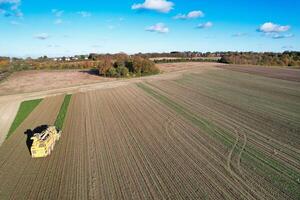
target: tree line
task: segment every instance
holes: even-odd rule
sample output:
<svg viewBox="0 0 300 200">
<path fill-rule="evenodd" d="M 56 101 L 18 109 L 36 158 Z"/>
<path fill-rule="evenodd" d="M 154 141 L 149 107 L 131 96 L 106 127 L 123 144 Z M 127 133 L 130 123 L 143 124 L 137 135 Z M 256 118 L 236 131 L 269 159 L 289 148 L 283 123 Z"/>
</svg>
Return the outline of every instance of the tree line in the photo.
<svg viewBox="0 0 300 200">
<path fill-rule="evenodd" d="M 88 60 L 74 60 L 68 61 L 64 59 L 55 60 L 46 56 L 40 57 L 36 59 L 28 58 L 24 59 L 20 58 L 16 58 L 0 57 L 0 81 L 8 76 L 13 72 L 17 71 L 30 70 L 49 70 L 72 69 L 77 69 L 92 70 L 97 72 L 100 76 L 111 77 L 136 77 L 150 75 L 159 73 L 159 69 L 155 65 L 155 63 L 146 58 L 141 57 L 136 55 L 130 56 L 124 53 L 120 53 L 118 54 L 91 54 L 88 56 Z"/>
<path fill-rule="evenodd" d="M 290 52 L 286 51 L 288 52 L 278 53 L 266 52 L 262 53 L 250 52 L 227 52 L 222 55 L 221 58 L 220 62 L 224 63 L 233 64 L 241 64 L 254 65 L 275 66 L 282 66 L 299 67 L 300 65 L 300 52 Z"/>
<path fill-rule="evenodd" d="M 255 52 L 208 52 L 204 53 L 193 51 L 182 52 L 174 51 L 173 52 L 163 53 L 140 53 L 130 56 L 124 53 L 112 54 L 97 54 L 93 53 L 88 55 L 81 55 L 75 56 L 76 60 L 67 60 L 63 57 L 57 60 L 43 56 L 36 59 L 28 58 L 24 59 L 18 58 L 0 57 L 0 81 L 11 74 L 12 72 L 26 70 L 64 69 L 74 69 L 95 70 L 99 75 L 109 77 L 132 77 L 150 75 L 159 73 L 159 69 L 155 65 L 155 63 L 176 62 L 202 62 L 204 61 L 219 62 L 231 64 L 259 65 L 270 66 L 281 66 L 300 67 L 300 52 L 292 51 L 288 51 L 281 53 L 265 52 L 261 53 Z"/>
<path fill-rule="evenodd" d="M 231 52 L 233 51 L 225 52 L 221 51 L 215 52 L 208 52 L 204 53 L 195 51 L 184 51 L 186 52 L 172 51 L 174 52 L 156 53 L 143 53 L 135 54 L 145 58 L 150 58 L 157 63 L 180 62 L 196 62 L 209 61 L 216 62 L 214 61 L 230 64 L 260 65 L 269 66 L 281 66 L 300 67 L 300 52 L 294 51 L 286 51 L 281 53 L 267 52 Z M 219 57 L 221 59 L 215 59 Z"/>
</svg>

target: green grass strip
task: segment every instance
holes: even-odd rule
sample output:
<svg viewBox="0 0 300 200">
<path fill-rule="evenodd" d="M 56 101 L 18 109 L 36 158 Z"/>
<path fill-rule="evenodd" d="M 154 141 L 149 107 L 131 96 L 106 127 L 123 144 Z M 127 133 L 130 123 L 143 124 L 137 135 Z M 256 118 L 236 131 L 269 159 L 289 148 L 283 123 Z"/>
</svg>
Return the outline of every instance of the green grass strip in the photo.
<svg viewBox="0 0 300 200">
<path fill-rule="evenodd" d="M 64 99 L 63 103 L 60 109 L 59 113 L 55 122 L 55 126 L 59 129 L 61 130 L 63 127 L 64 122 L 67 112 L 68 108 L 71 98 L 72 95 L 66 95 Z"/>
<path fill-rule="evenodd" d="M 11 126 L 7 135 L 6 139 L 11 136 L 14 132 L 20 125 L 28 116 L 42 100 L 43 99 L 37 99 L 35 100 L 31 100 L 22 102 L 19 108 L 16 116 Z"/>
</svg>

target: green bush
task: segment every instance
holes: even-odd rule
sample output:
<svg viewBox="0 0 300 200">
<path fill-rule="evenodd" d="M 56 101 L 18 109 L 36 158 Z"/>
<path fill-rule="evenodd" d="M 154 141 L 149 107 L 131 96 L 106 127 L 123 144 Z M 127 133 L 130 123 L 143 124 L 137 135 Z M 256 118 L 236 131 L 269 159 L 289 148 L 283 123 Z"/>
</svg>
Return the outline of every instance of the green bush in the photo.
<svg viewBox="0 0 300 200">
<path fill-rule="evenodd" d="M 128 77 L 129 73 L 128 67 L 127 69 L 125 66 L 119 66 L 116 68 L 117 74 L 119 77 Z"/>
<path fill-rule="evenodd" d="M 117 75 L 117 71 L 115 67 L 112 67 L 107 71 L 106 76 L 111 77 L 115 77 Z"/>
<path fill-rule="evenodd" d="M 99 73 L 97 73 L 101 76 L 115 77 L 137 77 L 149 75 L 156 74 L 160 72 L 158 68 L 155 65 L 155 63 L 147 59 L 140 57 L 137 56 L 133 57 L 126 56 L 122 53 L 116 60 L 112 60 L 108 57 L 103 57 L 104 60 L 98 64 L 97 69 Z"/>
</svg>

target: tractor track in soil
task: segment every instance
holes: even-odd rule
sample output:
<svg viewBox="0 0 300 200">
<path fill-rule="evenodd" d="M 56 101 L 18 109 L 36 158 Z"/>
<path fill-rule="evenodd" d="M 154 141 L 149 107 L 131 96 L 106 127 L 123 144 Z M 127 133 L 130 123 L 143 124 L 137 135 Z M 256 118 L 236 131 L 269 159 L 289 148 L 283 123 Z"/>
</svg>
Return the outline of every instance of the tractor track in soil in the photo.
<svg viewBox="0 0 300 200">
<path fill-rule="evenodd" d="M 277 142 L 276 145 L 280 147 L 274 147 L 282 150 L 276 157 L 276 159 L 280 159 L 284 162 L 285 162 L 289 165 L 296 170 L 300 172 L 299 161 L 300 163 L 299 158 L 296 154 L 298 155 L 299 150 L 292 148 L 294 152 L 293 154 L 285 153 L 286 148 L 285 150 L 286 145 L 276 141 L 277 140 L 272 138 L 272 142 Z M 249 141 L 253 143 L 258 145 L 258 147 L 261 147 L 260 150 L 270 155 L 271 156 L 275 156 L 271 154 L 273 153 L 274 148 L 271 142 L 271 145 L 269 139 L 264 139 L 265 136 L 249 127 L 246 128 L 250 130 L 249 131 L 248 134 L 252 134 L 250 135 L 256 138 L 251 139 L 250 137 Z M 192 110 L 199 110 L 199 108 L 203 107 L 203 105 L 191 100 L 183 97 L 185 96 L 176 95 L 176 100 L 179 100 L 188 105 L 188 107 Z M 234 123 L 233 126 L 245 126 L 245 124 L 238 123 L 237 121 L 231 121 L 233 120 L 227 117 L 227 116 L 220 113 L 216 113 L 217 118 L 215 118 L 215 120 L 219 121 L 217 122 L 222 124 L 222 126 L 226 126 L 229 125 L 223 122 L 226 120 L 230 123 L 228 124 Z M 217 112 L 208 107 L 204 107 L 204 111 L 200 110 L 200 112 L 207 114 L 213 113 Z M 165 94 L 166 90 L 159 90 L 165 93 L 163 94 L 166 95 L 171 98 L 174 99 L 173 97 L 166 93 Z M 173 89 L 167 89 L 170 91 Z M 195 105 L 199 106 L 195 108 Z M 161 86 L 160 88 L 157 89 L 161 89 Z M 157 86 L 154 87 L 157 88 Z"/>
<path fill-rule="evenodd" d="M 241 179 L 239 177 L 236 179 Z M 274 197 L 273 199 L 275 199 Z M 253 182 L 252 181 L 252 183 L 253 183 Z M 255 183 L 255 182 L 254 181 L 254 183 Z M 269 198 L 270 198 L 270 197 L 269 196 Z"/>
</svg>

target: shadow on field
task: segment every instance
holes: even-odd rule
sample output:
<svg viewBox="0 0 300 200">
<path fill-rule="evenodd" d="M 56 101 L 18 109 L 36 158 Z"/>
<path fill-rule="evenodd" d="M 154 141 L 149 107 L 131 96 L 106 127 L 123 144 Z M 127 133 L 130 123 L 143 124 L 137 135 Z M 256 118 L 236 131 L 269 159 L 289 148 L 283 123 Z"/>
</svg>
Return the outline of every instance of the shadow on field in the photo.
<svg viewBox="0 0 300 200">
<path fill-rule="evenodd" d="M 26 136 L 27 134 L 26 144 L 28 148 L 28 150 L 31 156 L 31 148 L 33 141 L 32 139 L 31 141 L 31 136 L 32 138 L 35 133 L 40 133 L 48 128 L 48 125 L 42 125 L 40 126 L 39 126 L 32 130 L 31 129 L 27 129 L 24 133 Z"/>
<path fill-rule="evenodd" d="M 88 70 L 82 70 L 78 72 L 89 74 L 90 75 L 99 76 L 99 73 L 97 69 L 92 69 Z"/>
</svg>

